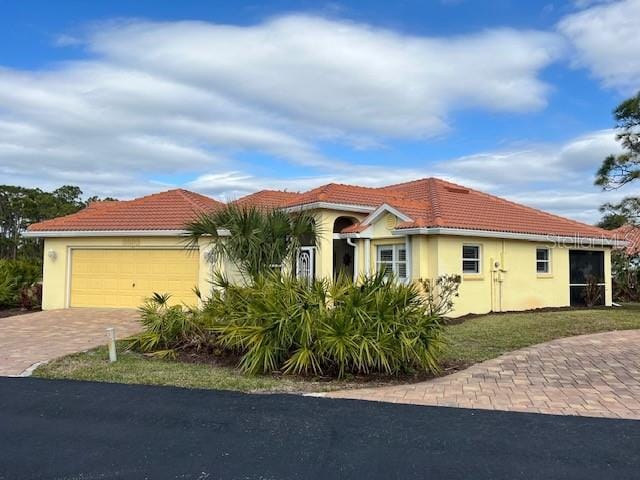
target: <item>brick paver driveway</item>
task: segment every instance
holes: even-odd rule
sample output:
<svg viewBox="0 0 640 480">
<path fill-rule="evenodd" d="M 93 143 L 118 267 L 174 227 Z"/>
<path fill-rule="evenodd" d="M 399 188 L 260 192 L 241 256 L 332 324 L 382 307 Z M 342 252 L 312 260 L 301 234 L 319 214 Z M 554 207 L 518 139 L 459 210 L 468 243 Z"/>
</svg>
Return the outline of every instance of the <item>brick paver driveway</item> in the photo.
<svg viewBox="0 0 640 480">
<path fill-rule="evenodd" d="M 68 354 L 89 349 L 107 343 L 106 327 L 115 327 L 117 338 L 124 338 L 140 331 L 137 312 L 133 310 L 99 309 L 66 309 L 39 312 L 0 319 L 0 375 L 21 375 L 34 364 L 47 361 Z"/>
<path fill-rule="evenodd" d="M 640 419 L 640 329 L 580 336 L 561 339 L 515 351 L 451 375 L 426 382 L 399 386 L 332 392 L 322 396 L 426 405 L 432 405 L 569 415 Z"/>
</svg>

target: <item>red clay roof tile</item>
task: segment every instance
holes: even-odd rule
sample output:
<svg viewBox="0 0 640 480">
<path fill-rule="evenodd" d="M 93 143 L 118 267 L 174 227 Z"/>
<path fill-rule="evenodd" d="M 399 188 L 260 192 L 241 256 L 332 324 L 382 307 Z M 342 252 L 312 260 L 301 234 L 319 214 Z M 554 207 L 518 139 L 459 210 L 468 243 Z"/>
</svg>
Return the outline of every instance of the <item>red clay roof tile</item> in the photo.
<svg viewBox="0 0 640 480">
<path fill-rule="evenodd" d="M 617 235 L 620 240 L 629 242 L 626 248 L 626 252 L 630 255 L 636 255 L 640 254 L 640 226 L 629 224 L 627 224 L 612 231 L 613 233 Z"/>
<path fill-rule="evenodd" d="M 244 196 L 232 202 L 241 206 L 248 206 L 262 208 L 280 208 L 300 197 L 302 194 L 298 192 L 293 192 L 273 190 L 263 190 Z"/>
<path fill-rule="evenodd" d="M 202 195 L 182 189 L 176 189 L 151 195 L 128 201 L 93 202 L 84 209 L 73 214 L 33 224 L 27 230 L 31 232 L 52 231 L 77 231 L 162 230 L 180 230 L 184 228 L 185 224 L 194 219 L 201 213 L 223 207 L 222 203 Z"/>
<path fill-rule="evenodd" d="M 615 233 L 528 207 L 491 195 L 436 178 L 425 178 L 409 182 L 376 188 L 331 183 L 303 193 L 264 190 L 235 200 L 239 204 L 270 208 L 303 206 L 321 202 L 336 204 L 336 210 L 342 205 L 362 206 L 364 212 L 386 203 L 403 213 L 412 220 L 400 222 L 396 228 L 429 227 L 442 227 L 528 234 L 572 236 L 592 238 L 615 238 Z M 179 230 L 199 213 L 222 207 L 222 203 L 196 193 L 178 189 L 128 201 L 93 204 L 78 213 L 32 225 L 28 231 L 68 230 Z M 361 232 L 364 227 L 356 225 L 348 228 L 344 232 Z"/>
</svg>

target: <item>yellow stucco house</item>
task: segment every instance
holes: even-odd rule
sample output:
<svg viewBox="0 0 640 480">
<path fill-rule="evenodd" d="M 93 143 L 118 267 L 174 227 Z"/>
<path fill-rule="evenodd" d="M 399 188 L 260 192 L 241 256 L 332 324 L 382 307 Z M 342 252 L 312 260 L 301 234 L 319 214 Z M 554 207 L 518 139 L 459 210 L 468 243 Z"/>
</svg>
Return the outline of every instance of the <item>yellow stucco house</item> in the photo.
<svg viewBox="0 0 640 480">
<path fill-rule="evenodd" d="M 377 189 L 331 183 L 304 193 L 264 190 L 236 200 L 241 205 L 313 211 L 322 235 L 316 247 L 305 247 L 299 252 L 296 274 L 331 279 L 341 271 L 354 277 L 382 269 L 392 273 L 401 281 L 451 274 L 461 274 L 462 282 L 453 315 L 581 305 L 587 279 L 595 279 L 601 291 L 601 304 L 611 305 L 611 248 L 622 244 L 611 232 L 534 209 L 436 178 L 427 178 Z M 135 307 L 153 291 L 171 293 L 175 301 L 196 302 L 193 286 L 205 294 L 212 288 L 208 282 L 213 268 L 226 269 L 224 265 L 212 265 L 208 254 L 209 240 L 203 240 L 197 250 L 185 250 L 183 225 L 201 213 L 223 207 L 222 203 L 189 191 L 177 189 L 129 201 L 98 202 L 75 214 L 32 225 L 25 235 L 44 238 L 43 308 L 94 307 Z"/>
</svg>

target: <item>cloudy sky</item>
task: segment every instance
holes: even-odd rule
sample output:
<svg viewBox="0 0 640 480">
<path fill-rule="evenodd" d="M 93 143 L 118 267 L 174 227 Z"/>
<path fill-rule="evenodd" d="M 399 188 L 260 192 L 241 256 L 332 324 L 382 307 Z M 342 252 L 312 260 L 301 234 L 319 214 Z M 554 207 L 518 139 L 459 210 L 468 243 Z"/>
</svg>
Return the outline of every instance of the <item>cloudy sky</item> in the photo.
<svg viewBox="0 0 640 480">
<path fill-rule="evenodd" d="M 640 89 L 640 0 L 604 1 L 434 0 L 316 2 L 312 1 L 233 2 L 83 1 L 0 1 L 0 183 L 53 188 L 63 184 L 79 184 L 85 193 L 126 198 L 180 186 L 226 200 L 263 188 L 304 190 L 329 181 L 373 186 L 436 175 L 583 221 L 594 222 L 599 204 L 639 193 L 636 185 L 608 194 L 593 186 L 593 175 L 605 155 L 619 151 L 612 129 L 611 109 Z"/>
</svg>

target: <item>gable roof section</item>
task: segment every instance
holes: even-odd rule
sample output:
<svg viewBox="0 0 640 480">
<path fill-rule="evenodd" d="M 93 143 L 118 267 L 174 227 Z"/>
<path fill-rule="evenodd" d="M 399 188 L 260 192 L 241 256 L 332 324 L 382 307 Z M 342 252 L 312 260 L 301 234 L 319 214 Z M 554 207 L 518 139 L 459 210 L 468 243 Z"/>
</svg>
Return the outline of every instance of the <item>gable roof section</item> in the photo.
<svg viewBox="0 0 640 480">
<path fill-rule="evenodd" d="M 50 231 L 54 232 L 75 231 L 146 231 L 161 230 L 165 231 L 182 230 L 186 223 L 195 219 L 199 214 L 222 207 L 222 203 L 200 194 L 181 189 L 175 189 L 127 201 L 94 202 L 84 209 L 73 214 L 33 224 L 28 228 L 28 232 L 36 233 Z"/>
<path fill-rule="evenodd" d="M 636 255 L 640 254 L 640 226 L 627 224 L 620 227 L 612 231 L 612 232 L 618 236 L 620 240 L 627 241 L 626 252 L 630 255 Z"/>
<path fill-rule="evenodd" d="M 274 190 L 263 190 L 244 196 L 236 200 L 232 203 L 242 206 L 246 206 L 253 207 L 270 209 L 283 207 L 299 198 L 302 194 L 298 192 L 293 192 Z"/>
</svg>

